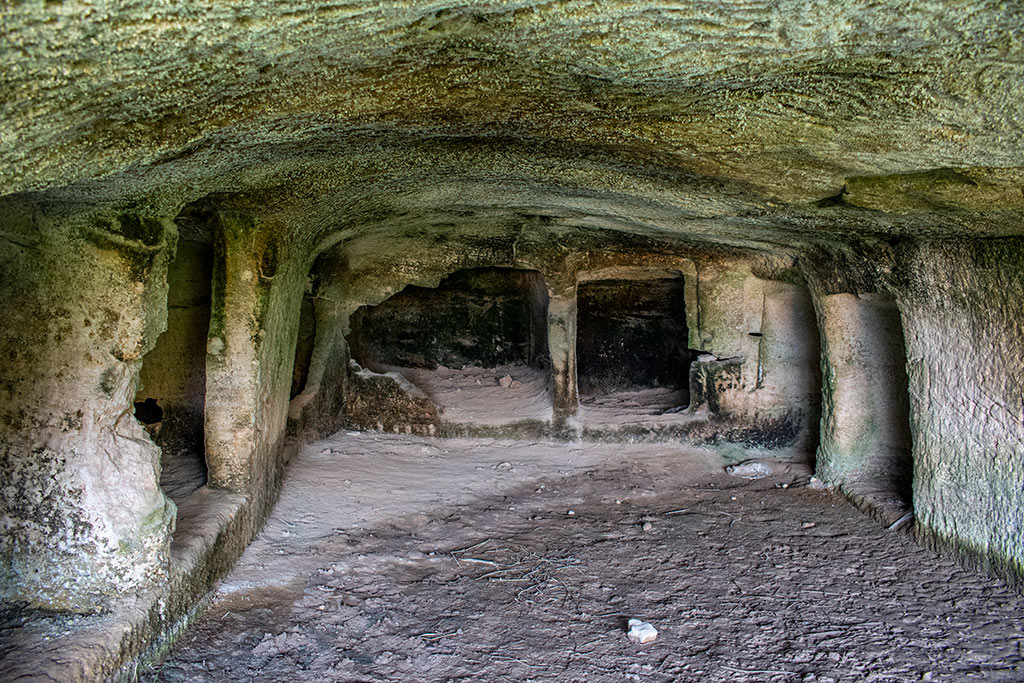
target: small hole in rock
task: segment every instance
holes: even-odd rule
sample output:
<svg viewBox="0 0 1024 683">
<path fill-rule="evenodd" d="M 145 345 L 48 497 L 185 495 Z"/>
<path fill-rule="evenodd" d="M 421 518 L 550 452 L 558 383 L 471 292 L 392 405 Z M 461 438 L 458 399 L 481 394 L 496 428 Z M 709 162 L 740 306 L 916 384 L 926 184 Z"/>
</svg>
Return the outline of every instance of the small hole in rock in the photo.
<svg viewBox="0 0 1024 683">
<path fill-rule="evenodd" d="M 151 397 L 141 401 L 134 402 L 134 413 L 137 420 L 145 425 L 150 425 L 158 423 L 162 421 L 164 412 L 162 407 L 158 404 L 156 399 Z"/>
</svg>

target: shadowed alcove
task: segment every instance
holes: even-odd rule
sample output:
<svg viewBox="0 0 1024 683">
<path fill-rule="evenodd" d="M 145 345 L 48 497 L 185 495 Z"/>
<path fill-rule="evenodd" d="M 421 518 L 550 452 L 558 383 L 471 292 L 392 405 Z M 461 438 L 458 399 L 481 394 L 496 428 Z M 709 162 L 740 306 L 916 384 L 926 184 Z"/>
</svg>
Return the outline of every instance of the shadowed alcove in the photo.
<svg viewBox="0 0 1024 683">
<path fill-rule="evenodd" d="M 491 426 L 550 417 L 547 336 L 547 292 L 540 272 L 507 268 L 477 268 L 458 271 L 443 279 L 435 288 L 411 285 L 378 305 L 361 307 L 350 316 L 349 346 L 353 360 L 376 373 L 396 372 L 431 399 L 440 408 L 442 420 Z"/>
<path fill-rule="evenodd" d="M 642 280 L 605 280 L 582 282 L 578 288 L 578 314 L 577 347 L 580 402 L 592 417 L 607 411 L 640 415 L 682 411 L 690 404 L 689 387 L 690 364 L 697 354 L 687 348 L 688 332 L 686 321 L 685 281 L 680 277 Z"/>
<path fill-rule="evenodd" d="M 167 328 L 158 338 L 153 349 L 144 356 L 139 381 L 139 389 L 134 399 L 137 418 L 145 424 L 152 439 L 161 450 L 160 487 L 178 504 L 207 481 L 204 439 L 204 417 L 206 397 L 206 353 L 211 310 L 213 247 L 206 243 L 182 240 L 168 269 Z"/>
</svg>

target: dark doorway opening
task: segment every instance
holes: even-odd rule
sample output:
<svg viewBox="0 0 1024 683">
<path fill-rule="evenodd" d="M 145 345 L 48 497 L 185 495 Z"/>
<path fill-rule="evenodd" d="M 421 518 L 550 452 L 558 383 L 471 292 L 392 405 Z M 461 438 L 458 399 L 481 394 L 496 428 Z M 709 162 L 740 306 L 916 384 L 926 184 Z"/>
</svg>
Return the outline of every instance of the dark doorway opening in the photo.
<svg viewBox="0 0 1024 683">
<path fill-rule="evenodd" d="M 180 240 L 175 258 L 168 270 L 167 329 L 161 334 L 152 350 L 145 355 L 140 373 L 140 386 L 135 398 L 135 414 L 162 452 L 160 486 L 176 504 L 207 482 L 204 441 L 204 422 L 206 387 L 206 348 L 210 319 L 212 285 L 213 249 L 209 244 Z"/>
<path fill-rule="evenodd" d="M 582 405 L 605 409 L 611 401 L 652 414 L 683 410 L 689 405 L 689 366 L 697 354 L 689 349 L 683 277 L 640 280 L 605 280 L 581 283 L 578 287 L 577 359 L 579 391 Z"/>
<path fill-rule="evenodd" d="M 315 344 L 316 324 L 315 310 L 312 291 L 310 286 L 304 294 L 301 302 L 299 328 L 296 343 L 290 394 L 290 399 L 296 398 L 304 389 L 307 381 Z"/>
</svg>

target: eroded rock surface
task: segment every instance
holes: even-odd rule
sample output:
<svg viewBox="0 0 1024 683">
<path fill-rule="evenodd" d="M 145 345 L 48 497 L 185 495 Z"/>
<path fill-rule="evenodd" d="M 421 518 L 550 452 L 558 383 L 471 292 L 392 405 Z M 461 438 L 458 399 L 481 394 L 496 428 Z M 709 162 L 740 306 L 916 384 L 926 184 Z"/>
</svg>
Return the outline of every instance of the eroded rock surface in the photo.
<svg viewBox="0 0 1024 683">
<path fill-rule="evenodd" d="M 557 438 L 692 439 L 713 444 L 724 463 L 761 455 L 814 460 L 823 481 L 866 506 L 916 514 L 920 536 L 1019 578 L 1024 557 L 1024 426 L 1022 247 L 1024 232 L 1024 12 L 1012 2 L 841 3 L 488 1 L 466 6 L 439 1 L 326 4 L 255 0 L 181 5 L 156 1 L 113 5 L 17 3 L 4 8 L 0 60 L 0 579 L 5 602 L 81 613 L 114 608 L 126 592 L 142 596 L 131 627 L 85 657 L 82 670 L 106 676 L 178 623 L 254 535 L 274 500 L 294 446 L 348 425 L 355 406 L 370 428 L 446 427 L 436 405 L 393 379 L 351 373 L 353 317 L 360 308 L 389 307 L 406 288 L 429 290 L 477 268 L 530 272 L 531 328 L 524 363 L 544 373 L 544 417 L 530 426 Z M 580 289 L 597 281 L 647 282 L 681 278 L 680 357 L 693 363 L 661 394 L 623 417 L 631 398 L 600 396 L 581 408 Z M 231 496 L 230 512 L 210 516 L 217 530 L 176 529 L 171 493 L 194 520 L 210 497 Z M 192 493 L 166 488 L 173 452 L 188 453 L 208 483 Z M 164 399 L 168 423 L 147 432 L 132 416 L 133 400 Z M 202 305 L 177 289 L 182 273 L 201 273 Z M 468 347 L 490 346 L 502 325 L 476 327 Z M 520 361 L 495 346 L 475 355 L 491 364 Z M 462 319 L 487 322 L 487 312 L 466 305 Z"/>
</svg>

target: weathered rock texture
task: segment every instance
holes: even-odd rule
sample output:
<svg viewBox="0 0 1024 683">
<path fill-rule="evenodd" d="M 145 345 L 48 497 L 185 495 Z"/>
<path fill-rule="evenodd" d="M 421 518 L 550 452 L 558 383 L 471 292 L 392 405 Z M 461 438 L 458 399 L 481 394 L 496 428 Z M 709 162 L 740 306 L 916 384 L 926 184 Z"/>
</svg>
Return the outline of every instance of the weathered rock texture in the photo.
<svg viewBox="0 0 1024 683">
<path fill-rule="evenodd" d="M 911 246 L 902 254 L 905 283 L 899 294 L 907 347 L 914 468 L 914 509 L 926 533 L 965 552 L 1013 569 L 1019 577 L 1024 571 L 1024 390 L 1024 239 L 965 241 Z"/>
<path fill-rule="evenodd" d="M 380 304 L 408 286 L 433 288 L 452 273 L 476 267 L 539 271 L 548 295 L 546 331 L 554 434 L 576 436 L 578 423 L 578 286 L 589 281 L 683 277 L 688 348 L 714 356 L 691 365 L 692 406 L 728 426 L 703 434 L 734 449 L 816 445 L 819 369 L 823 387 L 818 471 L 828 483 L 866 501 L 872 491 L 905 492 L 907 435 L 898 419 L 900 353 L 905 353 L 913 505 L 922 534 L 1018 571 L 1022 564 L 1022 237 L 1024 225 L 1024 19 L 1015 3 L 750 3 L 431 2 L 327 4 L 231 0 L 202 6 L 155 1 L 113 5 L 22 3 L 4 7 L 0 56 L 0 482 L 0 582 L 4 600 L 61 610 L 96 611 L 137 589 L 149 601 L 124 642 L 83 655 L 83 671 L 105 672 L 179 619 L 244 546 L 274 498 L 291 442 L 344 426 L 353 387 L 346 339 L 355 310 Z M 179 241 L 212 247 L 210 322 L 205 334 L 203 424 L 208 483 L 182 501 L 179 519 L 160 488 L 160 451 L 131 414 L 144 355 L 181 330 L 168 308 L 167 273 Z"/>
<path fill-rule="evenodd" d="M 107 608 L 124 591 L 159 580 L 165 573 L 176 508 L 158 487 L 160 453 L 131 412 L 142 355 L 151 347 L 165 323 L 166 271 L 178 237 L 172 224 L 133 215 L 107 216 L 87 213 L 76 220 L 45 215 L 34 207 L 5 203 L 1 285 L 4 305 L 0 327 L 4 351 L 0 421 L 0 479 L 4 484 L 0 509 L 0 583 L 3 599 L 53 609 L 92 611 Z"/>
</svg>

